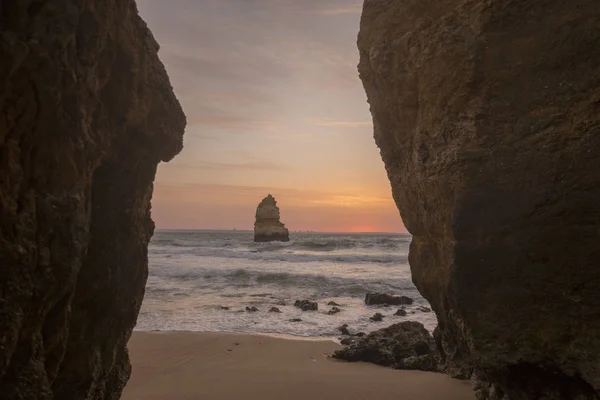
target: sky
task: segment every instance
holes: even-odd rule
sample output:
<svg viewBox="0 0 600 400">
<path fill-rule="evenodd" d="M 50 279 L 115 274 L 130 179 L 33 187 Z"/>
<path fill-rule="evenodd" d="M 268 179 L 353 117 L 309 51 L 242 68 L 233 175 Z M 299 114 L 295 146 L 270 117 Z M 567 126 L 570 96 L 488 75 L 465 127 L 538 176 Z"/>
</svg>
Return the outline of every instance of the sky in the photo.
<svg viewBox="0 0 600 400">
<path fill-rule="evenodd" d="M 356 43 L 362 0 L 138 0 L 139 13 L 145 19 L 161 47 L 159 54 L 168 72 L 176 94 L 187 116 L 188 124 L 184 138 L 184 149 L 172 162 L 159 164 L 152 204 L 152 215 L 159 229 L 252 229 L 257 204 L 269 193 L 275 197 L 281 210 L 281 220 L 291 230 L 333 232 L 405 232 L 393 199 L 382 160 L 373 138 L 371 114 L 357 72 L 358 54 Z"/>
</svg>

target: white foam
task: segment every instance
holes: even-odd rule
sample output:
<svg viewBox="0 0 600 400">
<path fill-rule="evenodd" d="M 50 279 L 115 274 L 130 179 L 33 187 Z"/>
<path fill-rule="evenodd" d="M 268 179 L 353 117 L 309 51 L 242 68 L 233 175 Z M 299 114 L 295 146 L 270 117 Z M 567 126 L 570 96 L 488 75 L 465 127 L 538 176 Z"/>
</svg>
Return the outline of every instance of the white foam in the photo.
<svg viewBox="0 0 600 400">
<path fill-rule="evenodd" d="M 305 235 L 286 243 L 277 242 L 253 244 L 251 232 L 159 232 L 151 243 L 149 250 L 149 274 L 146 295 L 136 329 L 145 330 L 180 330 L 267 333 L 313 337 L 334 337 L 338 335 L 337 326 L 346 323 L 352 329 L 366 332 L 408 319 L 421 321 L 429 330 L 436 326 L 435 314 L 419 312 L 412 308 L 415 312 L 407 317 L 392 316 L 397 308 L 381 310 L 365 306 L 363 302 L 364 294 L 369 291 L 403 294 L 415 299 L 415 306 L 427 304 L 413 286 L 407 261 L 409 235 Z M 290 305 L 297 299 L 317 300 L 321 306 L 318 312 L 302 312 Z M 326 315 L 328 300 L 333 300 L 341 305 L 342 312 L 334 315 Z M 373 323 L 369 319 L 376 311 L 388 316 L 383 323 Z M 261 309 L 258 313 L 234 312 L 245 309 L 249 304 Z M 271 306 L 278 306 L 283 313 L 267 313 Z M 221 310 L 219 306 L 229 306 L 231 311 Z M 289 322 L 294 318 L 301 318 L 303 322 Z M 282 301 L 286 302 L 286 306 L 275 305 Z"/>
</svg>

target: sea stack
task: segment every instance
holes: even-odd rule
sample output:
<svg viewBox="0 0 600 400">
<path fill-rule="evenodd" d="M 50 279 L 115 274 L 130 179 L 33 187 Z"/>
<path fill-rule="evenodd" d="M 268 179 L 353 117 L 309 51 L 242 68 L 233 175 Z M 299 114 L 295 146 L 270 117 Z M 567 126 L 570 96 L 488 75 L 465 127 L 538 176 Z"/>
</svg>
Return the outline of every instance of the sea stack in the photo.
<svg viewBox="0 0 600 400">
<path fill-rule="evenodd" d="M 254 241 L 257 242 L 282 241 L 289 241 L 289 234 L 288 230 L 283 223 L 280 222 L 280 212 L 275 199 L 270 193 L 259 204 L 256 211 L 256 218 L 254 226 Z"/>
</svg>

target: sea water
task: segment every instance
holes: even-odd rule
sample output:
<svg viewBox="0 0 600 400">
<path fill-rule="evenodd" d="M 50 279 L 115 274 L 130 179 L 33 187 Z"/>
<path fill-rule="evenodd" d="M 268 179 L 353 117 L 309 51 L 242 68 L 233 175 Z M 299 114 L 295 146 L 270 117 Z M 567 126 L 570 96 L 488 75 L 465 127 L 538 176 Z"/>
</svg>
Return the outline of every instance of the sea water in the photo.
<svg viewBox="0 0 600 400">
<path fill-rule="evenodd" d="M 145 296 L 136 329 L 167 331 L 171 330 L 266 333 L 315 337 L 339 337 L 338 326 L 348 324 L 351 330 L 369 332 L 405 320 L 414 320 L 423 323 L 431 332 L 437 323 L 434 313 L 420 310 L 423 306 L 430 307 L 413 285 L 407 260 L 411 237 L 407 234 L 290 233 L 290 242 L 254 243 L 252 231 L 181 231 L 157 230 L 149 246 L 149 273 Z M 399 307 L 376 307 L 363 304 L 366 292 L 376 292 L 405 295 L 414 299 L 414 304 L 406 307 L 408 315 L 404 317 L 392 315 Z M 293 306 L 294 300 L 318 301 L 319 310 L 304 312 Z M 338 302 L 341 313 L 327 315 L 329 301 Z M 373 322 L 369 319 L 377 311 L 385 316 L 382 322 Z M 246 306 L 258 308 L 259 312 L 245 312 Z M 281 313 L 267 312 L 272 307 L 280 308 Z"/>
</svg>

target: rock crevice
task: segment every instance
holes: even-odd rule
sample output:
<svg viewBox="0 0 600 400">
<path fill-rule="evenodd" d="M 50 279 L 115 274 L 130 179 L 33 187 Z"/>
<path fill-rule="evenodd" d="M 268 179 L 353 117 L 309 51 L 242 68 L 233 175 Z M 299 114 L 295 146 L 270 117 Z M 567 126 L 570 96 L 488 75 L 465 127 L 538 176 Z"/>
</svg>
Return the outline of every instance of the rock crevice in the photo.
<svg viewBox="0 0 600 400">
<path fill-rule="evenodd" d="M 422 0 L 365 0 L 358 42 L 360 54 L 359 71 L 373 115 L 374 135 L 390 179 L 393 195 L 407 229 L 413 234 L 409 257 L 414 283 L 436 312 L 439 322 L 435 337 L 450 375 L 468 378 L 475 368 L 478 378 L 509 399 L 563 399 L 562 387 L 571 398 L 596 399 L 600 390 L 600 282 L 598 221 L 600 217 L 600 71 L 600 3 L 586 0 L 505 1 L 457 0 L 444 1 Z M 513 379 L 516 370 L 527 374 L 528 380 Z M 549 376 L 565 385 L 549 384 Z"/>
</svg>

